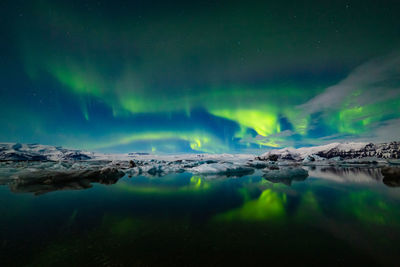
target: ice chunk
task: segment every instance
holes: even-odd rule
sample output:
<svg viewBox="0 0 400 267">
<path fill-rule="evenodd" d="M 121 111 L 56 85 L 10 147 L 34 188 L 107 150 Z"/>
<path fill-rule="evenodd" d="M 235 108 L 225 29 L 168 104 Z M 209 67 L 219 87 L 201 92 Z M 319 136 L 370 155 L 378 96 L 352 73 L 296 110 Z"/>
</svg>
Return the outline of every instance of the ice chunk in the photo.
<svg viewBox="0 0 400 267">
<path fill-rule="evenodd" d="M 242 165 L 232 163 L 228 162 L 223 162 L 225 163 L 219 163 L 203 164 L 193 168 L 190 170 L 191 172 L 206 175 L 214 175 L 219 174 L 217 175 L 237 176 L 246 175 L 250 174 L 254 172 L 253 168 Z"/>
<path fill-rule="evenodd" d="M 291 185 L 293 181 L 304 181 L 308 176 L 308 172 L 302 168 L 297 167 L 286 167 L 276 168 L 276 167 L 272 169 L 264 169 L 263 171 L 265 172 L 263 176 L 265 179 L 274 183 L 282 183 L 290 186 Z"/>
</svg>

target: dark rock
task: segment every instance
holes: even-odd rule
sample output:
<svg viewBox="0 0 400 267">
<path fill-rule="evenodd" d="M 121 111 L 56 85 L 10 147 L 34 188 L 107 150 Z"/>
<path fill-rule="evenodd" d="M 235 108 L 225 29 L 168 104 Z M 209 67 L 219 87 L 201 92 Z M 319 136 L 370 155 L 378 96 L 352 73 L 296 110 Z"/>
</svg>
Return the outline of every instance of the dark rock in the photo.
<svg viewBox="0 0 400 267">
<path fill-rule="evenodd" d="M 288 154 L 284 156 L 281 158 L 284 160 L 295 160 L 291 154 Z"/>
<path fill-rule="evenodd" d="M 258 169 L 262 169 L 268 166 L 268 163 L 264 161 L 254 161 L 250 160 L 246 165 L 250 167 Z"/>
<path fill-rule="evenodd" d="M 129 167 L 132 168 L 136 167 L 136 165 L 134 161 L 132 160 L 130 160 L 129 163 Z"/>
<path fill-rule="evenodd" d="M 46 161 L 48 160 L 46 156 L 38 154 L 25 153 L 19 152 L 15 151 L 17 152 L 0 152 L 0 161 Z"/>
<path fill-rule="evenodd" d="M 400 168 L 394 167 L 386 167 L 382 168 L 381 172 L 384 177 L 382 181 L 383 181 L 384 184 L 390 187 L 399 187 L 400 185 Z"/>
<path fill-rule="evenodd" d="M 275 154 L 271 154 L 270 156 L 269 154 L 268 160 L 271 161 L 277 161 L 279 157 L 279 156 Z"/>
<path fill-rule="evenodd" d="M 85 154 L 78 152 L 69 152 L 71 153 L 67 153 L 61 158 L 64 160 L 90 160 L 91 158 L 91 157 Z"/>
<path fill-rule="evenodd" d="M 131 156 L 136 155 L 140 155 L 138 156 L 143 155 L 149 155 L 149 153 L 145 152 L 130 152 L 132 153 L 128 153 L 128 155 L 133 155 Z"/>
<path fill-rule="evenodd" d="M 12 148 L 12 149 L 17 150 L 18 150 L 23 147 L 22 146 L 20 143 L 17 143 L 13 145 Z"/>
</svg>

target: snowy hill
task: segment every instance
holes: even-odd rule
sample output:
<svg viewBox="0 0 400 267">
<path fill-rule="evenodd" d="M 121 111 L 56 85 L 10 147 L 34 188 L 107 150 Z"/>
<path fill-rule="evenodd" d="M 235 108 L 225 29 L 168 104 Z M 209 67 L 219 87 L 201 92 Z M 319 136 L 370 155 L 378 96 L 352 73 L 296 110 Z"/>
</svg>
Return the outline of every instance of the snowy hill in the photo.
<svg viewBox="0 0 400 267">
<path fill-rule="evenodd" d="M 82 150 L 72 150 L 54 146 L 35 144 L 6 143 L 0 143 L 0 161 L 49 161 L 72 160 L 86 160 L 94 158 L 94 153 L 81 151 Z"/>
<path fill-rule="evenodd" d="M 264 161 L 280 161 L 284 160 L 288 161 L 305 162 L 319 161 L 328 159 L 337 161 L 367 158 L 386 159 L 400 159 L 400 142 L 392 142 L 379 144 L 367 143 L 335 143 L 319 146 L 296 148 L 286 148 L 269 151 L 258 157 L 247 154 L 196 154 L 162 155 L 140 154 L 135 153 L 121 154 L 106 154 L 96 153 L 79 150 L 66 149 L 61 147 L 36 144 L 4 143 L 0 143 L 0 161 L 78 161 L 97 160 L 120 161 L 139 160 L 153 162 L 174 162 L 191 161 L 196 162 L 213 161 L 209 163 L 228 162 L 243 163 L 253 159 Z M 257 162 L 251 164 L 256 164 Z"/>
<path fill-rule="evenodd" d="M 314 161 L 330 159 L 343 160 L 368 158 L 389 159 L 400 159 L 400 142 L 391 142 L 389 143 L 382 143 L 378 144 L 368 143 L 333 143 L 320 146 L 297 148 L 299 149 L 291 148 L 287 148 L 276 150 L 272 150 L 261 155 L 257 159 L 264 160 L 272 160 L 270 161 L 283 160 L 308 161 Z"/>
</svg>

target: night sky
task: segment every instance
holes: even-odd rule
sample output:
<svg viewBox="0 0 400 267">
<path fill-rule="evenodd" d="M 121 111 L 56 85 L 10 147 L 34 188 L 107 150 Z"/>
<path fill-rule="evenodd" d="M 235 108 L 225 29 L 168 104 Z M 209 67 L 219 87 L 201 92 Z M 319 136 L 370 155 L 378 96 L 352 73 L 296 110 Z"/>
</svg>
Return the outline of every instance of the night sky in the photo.
<svg viewBox="0 0 400 267">
<path fill-rule="evenodd" d="M 399 140 L 400 127 L 400 1 L 284 1 L 178 1 L 39 1 L 1 1 L 0 6 L 0 126 L 0 142 L 37 143 L 106 152 L 150 151 L 156 153 L 207 152 L 214 153 L 237 152 L 259 152 L 273 148 L 291 146 L 297 147 L 347 141 L 369 141 L 374 142 Z"/>
</svg>

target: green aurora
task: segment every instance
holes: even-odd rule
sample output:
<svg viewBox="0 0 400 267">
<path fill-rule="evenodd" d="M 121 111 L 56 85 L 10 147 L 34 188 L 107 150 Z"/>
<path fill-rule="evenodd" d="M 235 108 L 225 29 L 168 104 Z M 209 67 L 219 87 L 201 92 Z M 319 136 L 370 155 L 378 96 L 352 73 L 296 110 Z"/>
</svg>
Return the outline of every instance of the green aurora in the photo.
<svg viewBox="0 0 400 267">
<path fill-rule="evenodd" d="M 395 2 L 359 1 L 278 1 L 265 3 L 228 1 L 191 3 L 187 2 L 139 1 L 128 3 L 108 1 L 15 1 L 8 3 L 2 3 L 5 42 L 1 45 L 2 63 L 0 95 L 1 122 L 0 141 L 40 143 L 111 152 L 147 151 L 158 152 L 205 152 L 210 153 L 259 151 L 279 147 L 312 145 L 337 141 L 389 141 L 397 138 L 396 130 L 400 130 L 400 21 Z"/>
</svg>

